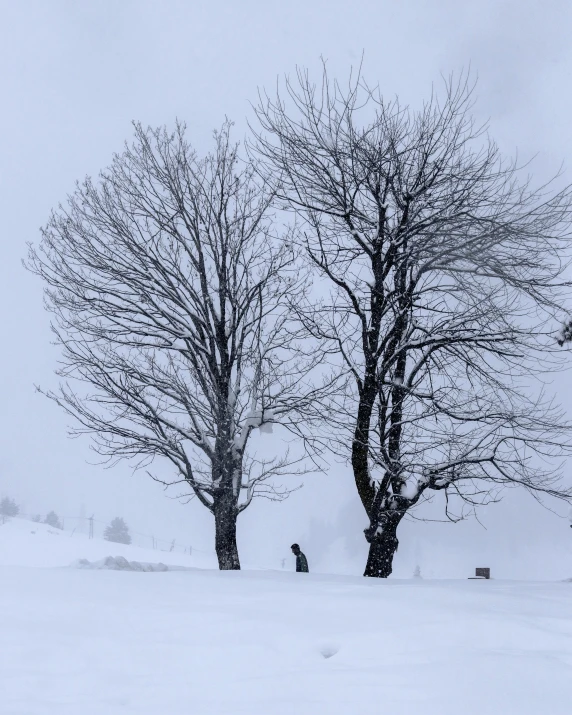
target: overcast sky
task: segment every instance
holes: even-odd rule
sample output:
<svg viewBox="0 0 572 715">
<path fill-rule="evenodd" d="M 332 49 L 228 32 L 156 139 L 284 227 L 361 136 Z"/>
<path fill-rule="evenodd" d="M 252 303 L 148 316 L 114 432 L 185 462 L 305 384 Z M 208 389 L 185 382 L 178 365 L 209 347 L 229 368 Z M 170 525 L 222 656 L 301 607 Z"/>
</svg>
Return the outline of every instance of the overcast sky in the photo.
<svg viewBox="0 0 572 715">
<path fill-rule="evenodd" d="M 474 2 L 451 0 L 174 0 L 2 0 L 0 31 L 0 195 L 2 243 L 0 278 L 2 321 L 0 495 L 11 494 L 31 512 L 54 510 L 71 517 L 84 507 L 104 520 L 122 514 L 135 529 L 212 551 L 212 518 L 202 507 L 170 501 L 156 484 L 122 466 L 106 471 L 93 463 L 88 440 L 69 440 L 66 435 L 67 418 L 34 390 L 34 384 L 53 386 L 57 352 L 50 344 L 49 319 L 43 308 L 40 282 L 20 267 L 29 241 L 36 242 L 49 213 L 85 174 L 96 174 L 130 136 L 132 119 L 150 125 L 172 124 L 176 116 L 188 122 L 189 137 L 198 149 L 208 148 L 210 133 L 227 116 L 236 121 L 236 137 L 242 137 L 258 87 L 272 89 L 278 76 L 295 71 L 296 64 L 316 69 L 322 55 L 335 75 L 344 78 L 365 52 L 364 75 L 387 95 L 399 94 L 407 103 L 419 104 L 443 75 L 469 68 L 479 76 L 477 114 L 490 120 L 491 132 L 505 152 L 535 157 L 533 172 L 543 179 L 556 172 L 564 161 L 567 179 L 572 180 L 571 110 L 572 4 L 569 0 L 481 0 Z M 486 559 L 510 575 L 557 575 L 565 558 L 572 576 L 572 531 L 564 520 L 542 510 L 529 498 L 513 496 L 480 516 L 486 530 L 476 522 L 453 526 L 414 523 L 403 526 L 403 545 L 396 559 L 396 572 L 406 576 L 417 561 L 427 573 L 456 575 Z M 305 487 L 282 505 L 259 503 L 240 516 L 239 537 L 244 561 L 276 567 L 293 540 L 305 540 L 327 565 L 362 572 L 365 542 L 359 534 L 366 525 L 347 466 L 335 465 L 327 477 L 305 477 Z M 570 375 L 557 385 L 561 400 L 569 401 Z M 340 531 L 349 538 L 331 544 Z"/>
</svg>

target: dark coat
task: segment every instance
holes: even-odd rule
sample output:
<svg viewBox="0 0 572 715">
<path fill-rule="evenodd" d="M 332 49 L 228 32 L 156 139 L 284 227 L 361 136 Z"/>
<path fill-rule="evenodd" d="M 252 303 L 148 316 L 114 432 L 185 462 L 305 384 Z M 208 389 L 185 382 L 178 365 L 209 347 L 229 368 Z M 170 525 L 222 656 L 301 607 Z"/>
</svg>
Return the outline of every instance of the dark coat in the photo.
<svg viewBox="0 0 572 715">
<path fill-rule="evenodd" d="M 305 555 L 301 551 L 296 557 L 296 572 L 309 573 L 308 562 Z"/>
</svg>

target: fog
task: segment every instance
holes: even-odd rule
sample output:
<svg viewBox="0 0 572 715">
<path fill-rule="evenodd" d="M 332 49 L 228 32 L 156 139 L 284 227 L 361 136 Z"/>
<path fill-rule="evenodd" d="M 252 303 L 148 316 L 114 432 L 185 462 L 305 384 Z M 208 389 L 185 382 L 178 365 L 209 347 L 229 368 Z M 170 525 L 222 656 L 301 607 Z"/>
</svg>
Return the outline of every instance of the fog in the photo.
<svg viewBox="0 0 572 715">
<path fill-rule="evenodd" d="M 130 137 L 132 119 L 149 125 L 172 124 L 177 116 L 188 124 L 188 137 L 198 150 L 209 148 L 211 133 L 227 116 L 235 121 L 235 138 L 242 138 L 259 87 L 272 91 L 279 76 L 294 72 L 298 64 L 319 72 L 320 56 L 327 60 L 331 72 L 343 80 L 363 56 L 363 74 L 387 95 L 399 94 L 403 101 L 418 106 L 443 75 L 469 69 L 479 79 L 475 112 L 480 120 L 490 119 L 491 134 L 505 152 L 534 160 L 531 170 L 540 181 L 564 168 L 564 179 L 572 180 L 572 144 L 570 140 L 570 93 L 572 4 L 566 0 L 543 3 L 530 0 L 463 3 L 453 0 L 352 0 L 291 0 L 286 4 L 259 0 L 159 1 L 132 0 L 88 2 L 43 0 L 16 3 L 3 0 L 0 33 L 1 72 L 0 163 L 2 234 L 1 287 L 2 324 L 0 494 L 15 497 L 25 513 L 45 513 L 51 509 L 68 518 L 91 513 L 104 522 L 120 514 L 138 532 L 213 552 L 213 517 L 199 503 L 185 503 L 124 463 L 104 470 L 86 439 L 67 438 L 68 417 L 35 391 L 34 384 L 54 388 L 58 351 L 50 343 L 49 317 L 43 307 L 41 282 L 22 268 L 27 242 L 36 242 L 50 212 L 86 174 L 97 174 Z M 545 578 L 572 575 L 572 536 L 566 506 L 555 504 L 553 513 L 542 508 L 528 495 L 510 492 L 502 503 L 488 507 L 474 520 L 454 525 L 410 521 L 401 526 L 402 545 L 395 560 L 395 574 L 409 577 L 415 564 L 428 576 L 467 575 L 477 566 L 492 566 L 494 576 Z M 244 564 L 273 568 L 292 567 L 289 544 L 300 541 L 312 565 L 325 570 L 361 573 L 367 548 L 361 532 L 367 524 L 347 464 L 333 462 L 326 474 L 305 475 L 304 486 L 281 505 L 260 500 L 239 517 L 239 543 Z M 566 404 L 572 379 L 571 374 L 554 378 L 554 390 Z M 276 436 L 261 435 L 271 449 Z M 157 473 L 170 466 L 155 462 Z"/>
</svg>

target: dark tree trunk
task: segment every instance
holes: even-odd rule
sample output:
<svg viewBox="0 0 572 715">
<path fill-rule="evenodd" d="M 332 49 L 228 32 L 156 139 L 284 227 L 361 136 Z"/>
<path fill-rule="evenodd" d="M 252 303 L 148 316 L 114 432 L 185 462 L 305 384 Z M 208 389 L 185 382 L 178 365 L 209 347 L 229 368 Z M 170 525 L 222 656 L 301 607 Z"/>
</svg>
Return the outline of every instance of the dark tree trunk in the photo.
<svg viewBox="0 0 572 715">
<path fill-rule="evenodd" d="M 391 575 L 393 559 L 398 547 L 399 542 L 396 535 L 397 527 L 401 519 L 401 515 L 397 518 L 388 518 L 379 534 L 369 535 L 366 530 L 366 537 L 370 544 L 370 547 L 364 576 L 369 577 L 386 578 Z"/>
<path fill-rule="evenodd" d="M 215 519 L 215 548 L 218 560 L 220 570 L 240 570 L 240 564 L 237 545 L 237 522 L 238 512 L 234 504 L 227 504 L 222 502 L 214 505 L 213 511 Z"/>
</svg>

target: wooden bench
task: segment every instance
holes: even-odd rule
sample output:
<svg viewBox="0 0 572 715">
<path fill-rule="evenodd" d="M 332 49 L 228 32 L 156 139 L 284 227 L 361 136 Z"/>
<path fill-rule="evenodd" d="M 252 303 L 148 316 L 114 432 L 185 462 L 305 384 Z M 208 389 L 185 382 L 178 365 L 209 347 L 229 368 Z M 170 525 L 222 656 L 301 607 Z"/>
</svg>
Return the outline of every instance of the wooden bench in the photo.
<svg viewBox="0 0 572 715">
<path fill-rule="evenodd" d="M 487 568 L 483 567 L 479 568 L 475 568 L 475 576 L 473 577 L 469 577 L 469 579 L 490 579 L 490 568 L 486 567 Z"/>
</svg>

